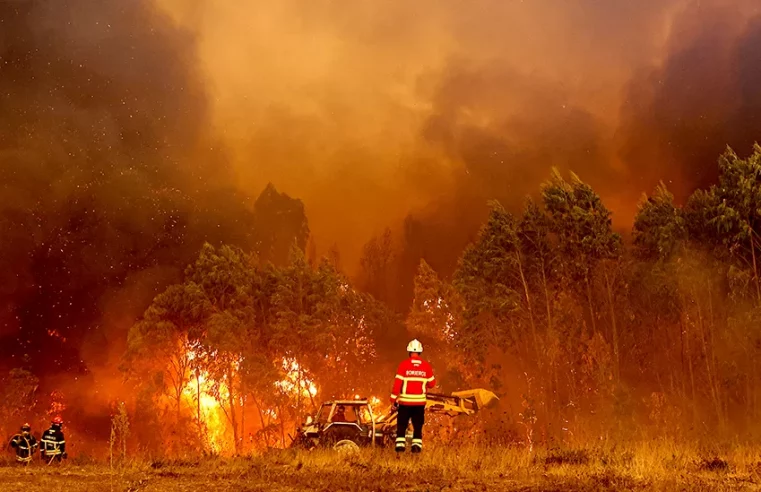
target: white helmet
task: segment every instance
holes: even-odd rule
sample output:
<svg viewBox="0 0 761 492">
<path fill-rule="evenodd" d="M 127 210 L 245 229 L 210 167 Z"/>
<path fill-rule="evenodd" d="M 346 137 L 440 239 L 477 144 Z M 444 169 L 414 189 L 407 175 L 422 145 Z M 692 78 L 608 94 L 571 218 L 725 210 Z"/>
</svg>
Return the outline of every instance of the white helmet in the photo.
<svg viewBox="0 0 761 492">
<path fill-rule="evenodd" d="M 407 352 L 410 353 L 422 353 L 423 349 L 423 347 L 421 343 L 416 339 L 415 339 L 410 342 L 409 343 L 407 347 Z"/>
</svg>

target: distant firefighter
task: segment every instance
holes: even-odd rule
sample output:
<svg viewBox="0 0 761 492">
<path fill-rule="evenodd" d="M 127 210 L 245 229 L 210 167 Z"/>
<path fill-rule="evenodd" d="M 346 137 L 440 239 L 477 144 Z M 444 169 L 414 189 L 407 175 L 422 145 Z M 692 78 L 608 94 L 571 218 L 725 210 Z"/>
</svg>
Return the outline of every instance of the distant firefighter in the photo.
<svg viewBox="0 0 761 492">
<path fill-rule="evenodd" d="M 15 449 L 16 457 L 16 461 L 23 464 L 27 464 L 32 461 L 34 452 L 38 444 L 35 438 L 31 433 L 31 426 L 27 423 L 22 425 L 20 434 L 15 435 L 10 442 L 10 446 Z"/>
<path fill-rule="evenodd" d="M 60 417 L 56 417 L 52 420 L 50 429 L 46 430 L 43 434 L 40 441 L 41 446 L 40 449 L 42 459 L 51 463 L 54 461 L 59 462 L 63 459 L 67 459 L 66 446 L 64 435 L 62 431 L 63 421 Z"/>
<path fill-rule="evenodd" d="M 332 419 L 332 422 L 347 422 L 345 411 L 345 406 L 341 405 L 337 408 L 337 409 Z"/>
<path fill-rule="evenodd" d="M 408 344 L 407 351 L 410 357 L 399 364 L 391 396 L 391 403 L 398 407 L 397 428 L 397 437 L 395 443 L 396 452 L 404 452 L 406 448 L 406 430 L 411 420 L 413 428 L 413 437 L 411 447 L 413 453 L 422 452 L 423 442 L 422 436 L 427 398 L 426 396 L 427 390 L 433 388 L 435 384 L 435 378 L 430 364 L 419 356 L 423 350 L 422 344 L 416 338 Z"/>
</svg>

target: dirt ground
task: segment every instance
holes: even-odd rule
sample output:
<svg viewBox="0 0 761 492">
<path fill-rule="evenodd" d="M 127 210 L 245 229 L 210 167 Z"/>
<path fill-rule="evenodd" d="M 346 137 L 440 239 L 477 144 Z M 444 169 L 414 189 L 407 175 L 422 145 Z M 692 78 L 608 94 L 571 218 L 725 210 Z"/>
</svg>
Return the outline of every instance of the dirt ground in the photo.
<svg viewBox="0 0 761 492">
<path fill-rule="evenodd" d="M 0 462 L 0 491 L 33 490 L 81 492 L 88 491 L 243 491 L 342 490 L 386 491 L 437 490 L 459 491 L 472 490 L 568 491 L 581 490 L 761 490 L 761 448 L 736 448 L 720 456 L 663 445 L 648 444 L 624 450 L 609 451 L 580 449 L 528 451 L 501 447 L 454 449 L 450 448 L 428 449 L 423 456 L 404 455 L 398 458 L 391 450 L 365 450 L 353 455 L 343 455 L 330 451 L 297 452 L 293 451 L 278 451 L 252 457 L 162 461 L 131 461 L 121 467 L 107 463 L 87 463 L 83 457 L 75 457 L 60 465 L 47 466 L 38 462 L 24 469 L 9 461 Z"/>
</svg>

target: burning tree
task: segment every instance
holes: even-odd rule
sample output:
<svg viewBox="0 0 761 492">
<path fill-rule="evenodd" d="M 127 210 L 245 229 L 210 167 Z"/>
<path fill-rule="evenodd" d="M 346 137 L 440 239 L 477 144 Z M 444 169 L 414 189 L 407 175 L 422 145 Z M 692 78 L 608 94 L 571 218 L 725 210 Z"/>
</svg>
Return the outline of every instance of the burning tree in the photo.
<svg viewBox="0 0 761 492">
<path fill-rule="evenodd" d="M 375 323 L 374 304 L 368 296 L 357 293 L 328 261 L 315 269 L 308 264 L 300 250 L 294 249 L 291 263 L 283 268 L 260 264 L 252 255 L 228 246 L 217 248 L 205 245 L 197 261 L 187 269 L 185 283 L 171 287 L 158 297 L 131 331 L 126 365 L 136 375 L 152 372 L 155 377 L 143 379 L 142 385 L 149 389 L 152 380 L 169 381 L 150 390 L 169 394 L 177 413 L 176 426 L 182 422 L 185 415 L 195 414 L 199 432 L 214 451 L 226 449 L 242 453 L 246 431 L 258 428 L 257 434 L 262 433 L 264 445 L 270 446 L 272 424 L 279 424 L 281 445 L 287 444 L 285 427 L 302 418 L 306 409 L 316 409 L 318 388 L 335 392 L 359 389 L 364 382 L 364 374 L 354 372 L 354 368 L 372 362 L 375 356 L 373 339 Z M 219 440 L 220 431 L 231 438 L 231 447 L 223 446 Z M 253 408 L 259 418 L 246 420 L 246 412 Z"/>
<path fill-rule="evenodd" d="M 197 284 L 192 283 L 171 286 L 163 293 L 159 295 L 145 313 L 142 320 L 132 327 L 128 336 L 128 350 L 125 356 L 127 366 L 133 375 L 139 377 L 149 372 L 153 374 L 153 379 L 159 386 L 167 388 L 173 400 L 177 419 L 180 420 L 183 400 L 183 392 L 191 376 L 193 343 L 190 337 L 195 328 L 201 325 L 208 307 L 205 303 L 205 297 Z"/>
<path fill-rule="evenodd" d="M 451 284 L 440 279 L 436 273 L 425 261 L 421 259 L 414 285 L 414 298 L 412 308 L 407 319 L 407 325 L 411 335 L 421 339 L 425 345 L 431 361 L 438 371 L 448 370 L 447 378 L 442 378 L 452 385 L 462 381 L 464 375 L 468 373 L 467 368 L 459 354 L 458 344 L 463 340 L 459 333 L 462 329 L 464 307 L 461 296 Z"/>
</svg>

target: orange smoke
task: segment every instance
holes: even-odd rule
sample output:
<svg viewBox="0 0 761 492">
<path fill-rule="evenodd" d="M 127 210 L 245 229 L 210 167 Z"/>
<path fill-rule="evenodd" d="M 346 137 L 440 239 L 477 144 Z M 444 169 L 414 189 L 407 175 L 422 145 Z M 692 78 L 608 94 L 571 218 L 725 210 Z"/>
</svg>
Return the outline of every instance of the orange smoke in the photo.
<svg viewBox="0 0 761 492">
<path fill-rule="evenodd" d="M 712 139 L 701 158 L 686 163 L 663 153 L 656 134 L 639 141 L 642 130 L 633 126 L 629 114 L 650 104 L 642 91 L 634 92 L 642 74 L 680 62 L 673 57 L 702 39 L 700 28 L 692 37 L 693 21 L 728 19 L 715 27 L 722 41 L 740 40 L 760 5 L 752 0 L 690 2 L 683 0 L 620 2 L 534 0 L 530 2 L 428 0 L 414 3 L 398 1 L 309 2 L 285 0 L 270 4 L 235 2 L 158 0 L 159 5 L 197 37 L 199 62 L 211 91 L 215 133 L 229 146 L 241 188 L 260 189 L 267 181 L 304 200 L 318 245 L 323 253 L 336 241 L 349 268 L 355 267 L 363 242 L 388 224 L 398 224 L 406 214 L 464 195 L 476 215 L 484 213 L 481 207 L 490 197 L 517 205 L 548 176 L 550 166 L 572 169 L 598 189 L 616 213 L 616 222 L 628 228 L 639 196 L 663 179 L 683 179 L 694 188 L 694 166 L 711 165 L 727 141 Z M 737 67 L 722 56 L 710 70 L 731 80 Z M 712 76 L 681 83 L 685 90 L 691 83 L 699 94 L 700 83 L 711 84 Z M 686 108 L 674 104 L 669 110 L 675 121 Z M 655 90 L 666 80 L 647 80 Z M 697 143 L 706 141 L 703 134 L 689 136 Z M 635 156 L 628 151 L 634 143 L 640 150 Z M 645 155 L 657 159 L 643 166 Z"/>
</svg>

